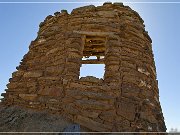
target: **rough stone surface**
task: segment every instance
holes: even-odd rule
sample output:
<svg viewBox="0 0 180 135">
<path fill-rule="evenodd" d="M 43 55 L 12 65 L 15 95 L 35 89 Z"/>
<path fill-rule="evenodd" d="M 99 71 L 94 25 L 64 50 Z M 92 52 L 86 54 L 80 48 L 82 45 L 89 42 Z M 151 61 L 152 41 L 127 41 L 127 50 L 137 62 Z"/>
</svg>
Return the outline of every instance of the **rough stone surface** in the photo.
<svg viewBox="0 0 180 135">
<path fill-rule="evenodd" d="M 23 107 L 12 106 L 14 107 L 8 107 L 0 106 L 1 107 L 0 110 L 1 117 L 0 118 L 0 132 L 10 132 L 8 131 L 15 132 L 54 132 L 62 132 L 67 127 L 71 124 L 73 124 L 74 123 L 66 119 L 61 116 L 57 115 L 53 115 L 49 113 L 46 111 L 37 111 L 21 108 Z"/>
<path fill-rule="evenodd" d="M 159 96 L 158 83 L 156 79 L 156 71 L 152 49 L 152 41 L 145 30 L 142 18 L 133 10 L 129 7 L 125 6 L 121 3 L 113 3 L 108 2 L 100 6 L 96 7 L 92 5 L 78 8 L 73 10 L 70 14 L 65 10 L 46 17 L 44 21 L 40 23 L 37 38 L 31 42 L 28 53 L 24 56 L 17 69 L 13 74 L 7 85 L 6 93 L 1 94 L 3 95 L 2 104 L 7 107 L 0 108 L 1 113 L 0 120 L 0 131 L 31 131 L 34 127 L 34 131 L 62 131 L 66 126 L 77 123 L 87 131 L 113 131 L 117 132 L 142 131 L 147 132 L 149 131 L 162 132 L 166 131 L 166 128 L 159 100 Z M 105 73 L 102 79 L 91 76 L 83 77 L 79 78 L 80 74 L 80 69 L 82 64 L 105 64 Z M 21 111 L 14 107 L 15 105 L 20 107 L 36 110 L 35 115 L 30 112 Z M 60 124 L 56 121 L 62 117 L 74 122 L 70 122 L 62 120 Z M 50 114 L 41 113 L 46 110 L 50 113 L 57 113 L 52 118 Z M 95 59 L 87 59 L 91 56 L 95 56 Z"/>
<path fill-rule="evenodd" d="M 80 132 L 80 125 L 76 124 L 72 124 L 74 125 L 71 125 L 65 128 L 63 132 L 72 132 L 70 133 L 63 133 L 63 135 L 70 135 L 68 134 L 73 135 L 80 135 L 80 133 L 72 133 L 75 132 Z"/>
</svg>

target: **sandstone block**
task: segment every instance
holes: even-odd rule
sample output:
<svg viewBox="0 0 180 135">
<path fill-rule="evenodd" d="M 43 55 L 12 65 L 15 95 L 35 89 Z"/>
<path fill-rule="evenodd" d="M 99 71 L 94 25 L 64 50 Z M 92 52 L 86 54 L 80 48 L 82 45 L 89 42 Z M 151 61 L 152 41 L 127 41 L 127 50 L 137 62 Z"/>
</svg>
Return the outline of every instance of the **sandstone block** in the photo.
<svg viewBox="0 0 180 135">
<path fill-rule="evenodd" d="M 108 131 L 112 128 L 108 125 L 106 125 L 102 123 L 97 122 L 89 118 L 88 118 L 78 115 L 75 120 L 75 121 L 81 125 L 82 125 L 94 131 L 98 131 L 103 132 Z"/>
<path fill-rule="evenodd" d="M 61 111 L 62 109 L 61 108 L 49 106 L 48 108 L 54 111 Z"/>
<path fill-rule="evenodd" d="M 99 10 L 98 15 L 101 16 L 109 18 L 113 18 L 116 14 L 114 11 L 113 13 L 110 11 L 100 11 Z"/>
<path fill-rule="evenodd" d="M 91 118 L 97 118 L 99 114 L 100 113 L 94 112 L 96 111 L 84 110 L 80 110 L 80 113 L 84 116 Z"/>
<path fill-rule="evenodd" d="M 53 49 L 52 49 L 45 54 L 48 55 L 49 55 L 54 53 L 58 51 L 59 49 L 60 48 L 55 48 Z"/>
<path fill-rule="evenodd" d="M 25 100 L 33 101 L 37 99 L 37 94 L 19 94 L 19 98 L 20 97 Z"/>
<path fill-rule="evenodd" d="M 67 85 L 68 84 L 68 80 L 64 79 L 63 80 L 63 85 Z"/>
<path fill-rule="evenodd" d="M 58 103 L 58 100 L 54 99 L 50 99 L 49 102 L 52 103 Z"/>
<path fill-rule="evenodd" d="M 26 86 L 29 87 L 36 87 L 37 83 L 38 82 L 27 82 Z"/>
<path fill-rule="evenodd" d="M 112 105 L 106 104 L 102 102 L 95 100 L 87 100 L 81 99 L 83 100 L 76 100 L 75 103 L 76 104 L 81 107 L 85 109 L 90 109 L 105 110 L 111 109 L 114 107 Z"/>
<path fill-rule="evenodd" d="M 75 115 L 79 114 L 79 110 L 77 109 L 73 103 L 72 103 L 65 105 L 63 109 L 65 110 L 65 112 Z"/>
<path fill-rule="evenodd" d="M 135 104 L 126 100 L 120 99 L 119 103 L 118 101 L 117 104 L 117 114 L 121 116 L 125 117 L 129 120 L 133 121 L 135 117 Z"/>
<path fill-rule="evenodd" d="M 107 111 L 103 111 L 99 116 L 102 120 L 106 121 L 111 122 L 115 121 L 116 117 L 116 111 L 114 110 L 111 110 Z"/>
<path fill-rule="evenodd" d="M 142 67 L 138 67 L 138 70 L 139 72 L 144 74 L 148 76 L 151 74 L 143 68 Z"/>
<path fill-rule="evenodd" d="M 139 89 L 136 85 L 126 84 L 123 83 L 122 86 L 122 95 L 126 97 L 138 97 L 138 95 L 140 92 L 141 91 L 140 88 Z"/>
<path fill-rule="evenodd" d="M 98 83 L 100 81 L 99 78 L 98 78 L 91 76 L 85 76 L 87 77 L 82 77 L 81 76 L 80 81 L 85 82 L 89 82 Z"/>
<path fill-rule="evenodd" d="M 87 86 L 79 83 L 71 82 L 70 85 L 70 87 L 74 89 L 84 90 L 88 87 Z"/>
<path fill-rule="evenodd" d="M 72 103 L 76 100 L 75 99 L 71 97 L 72 98 L 70 98 L 66 96 L 66 97 L 62 99 L 62 102 L 65 104 Z"/>
<path fill-rule="evenodd" d="M 20 83 L 16 83 L 12 82 L 14 83 L 10 83 L 6 85 L 8 89 L 13 89 L 17 88 Z"/>
<path fill-rule="evenodd" d="M 41 77 L 43 73 L 41 72 L 43 71 L 31 71 L 24 73 L 24 76 L 22 76 L 26 78 L 31 77 Z"/>
<path fill-rule="evenodd" d="M 113 100 L 114 99 L 113 96 L 109 95 L 108 93 L 96 92 L 87 91 L 77 90 L 69 89 L 71 90 L 66 90 L 66 94 L 68 97 L 68 95 L 72 97 L 80 97 L 78 96 L 84 97 L 88 97 L 92 99 L 101 100 Z"/>
<path fill-rule="evenodd" d="M 20 70 L 15 72 L 12 74 L 12 78 L 13 77 L 23 76 L 24 73 L 25 72 Z"/>
<path fill-rule="evenodd" d="M 38 93 L 39 95 L 43 95 L 46 96 L 44 95 L 48 96 L 57 97 L 61 97 L 62 96 L 63 88 L 45 88 L 38 91 Z"/>
<path fill-rule="evenodd" d="M 41 103 L 39 102 L 29 102 L 30 105 L 39 105 Z"/>
<path fill-rule="evenodd" d="M 148 112 L 141 112 L 140 114 L 140 118 L 145 119 L 143 120 L 147 120 L 152 123 L 156 123 L 157 121 L 155 117 L 151 114 L 148 114 Z"/>
</svg>

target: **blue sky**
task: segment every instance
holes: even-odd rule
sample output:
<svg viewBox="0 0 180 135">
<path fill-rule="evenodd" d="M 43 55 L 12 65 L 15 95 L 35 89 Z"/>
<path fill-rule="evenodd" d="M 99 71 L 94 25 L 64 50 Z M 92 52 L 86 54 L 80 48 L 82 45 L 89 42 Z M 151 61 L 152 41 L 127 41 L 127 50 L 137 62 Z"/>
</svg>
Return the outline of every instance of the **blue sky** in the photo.
<svg viewBox="0 0 180 135">
<path fill-rule="evenodd" d="M 180 116 L 179 118 L 180 111 L 179 107 L 180 101 L 180 47 L 180 3 L 179 3 L 127 3 L 123 5 L 129 5 L 130 7 L 138 12 L 145 22 L 146 28 L 149 34 L 153 41 L 153 48 L 155 59 L 157 73 L 158 83 L 159 81 L 160 100 L 166 124 L 168 131 L 172 128 L 178 128 L 180 131 Z M 5 89 L 9 79 L 23 57 L 23 55 L 27 53 L 30 42 L 36 38 L 38 30 L 39 23 L 42 22 L 47 15 L 53 15 L 54 11 L 55 12 L 66 8 L 69 12 L 74 8 L 84 5 L 94 4 L 95 5 L 100 5 L 100 3 L 92 3 L 94 2 L 98 2 L 94 0 L 88 3 L 77 3 L 41 4 L 11 4 L 6 4 L 0 3 L 0 68 L 0 93 L 4 92 L 4 88 Z M 89 67 L 85 65 L 81 74 L 83 76 L 87 75 L 87 70 L 90 75 L 95 75 L 98 77 L 102 77 L 103 71 L 103 66 L 97 66 Z M 155 0 L 145 0 L 142 2 L 158 2 Z M 168 0 L 159 0 L 159 2 L 168 2 Z M 41 1 L 48 1 L 46 0 L 38 0 Z M 89 2 L 85 0 L 82 2 Z M 4 0 L 0 0 L 1 3 Z M 136 0 L 132 1 L 136 2 Z"/>
</svg>

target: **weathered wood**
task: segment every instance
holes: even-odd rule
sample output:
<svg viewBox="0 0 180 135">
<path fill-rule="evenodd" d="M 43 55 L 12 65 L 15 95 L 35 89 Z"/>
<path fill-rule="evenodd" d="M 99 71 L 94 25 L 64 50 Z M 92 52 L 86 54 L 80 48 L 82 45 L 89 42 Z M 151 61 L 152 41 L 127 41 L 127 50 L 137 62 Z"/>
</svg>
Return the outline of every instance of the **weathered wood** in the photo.
<svg viewBox="0 0 180 135">
<path fill-rule="evenodd" d="M 84 46 L 100 46 L 105 47 L 105 42 L 100 43 L 96 43 L 86 42 Z"/>
<path fill-rule="evenodd" d="M 84 64 L 104 64 L 104 59 L 96 60 L 98 59 L 92 59 L 88 60 L 82 60 L 81 63 Z"/>
<path fill-rule="evenodd" d="M 104 52 L 86 52 L 82 54 L 84 55 L 82 56 L 105 56 Z"/>
<path fill-rule="evenodd" d="M 75 30 L 72 32 L 79 34 L 91 36 L 98 36 L 102 37 L 100 36 L 105 37 L 110 35 L 114 35 L 114 32 L 98 32 L 84 31 L 75 31 Z"/>
</svg>

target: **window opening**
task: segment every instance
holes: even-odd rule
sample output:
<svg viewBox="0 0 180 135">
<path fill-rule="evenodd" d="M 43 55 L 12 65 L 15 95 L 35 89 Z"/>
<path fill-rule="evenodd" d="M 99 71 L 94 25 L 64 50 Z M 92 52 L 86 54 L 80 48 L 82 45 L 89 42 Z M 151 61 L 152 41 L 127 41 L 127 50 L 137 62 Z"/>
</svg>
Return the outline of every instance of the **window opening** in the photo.
<svg viewBox="0 0 180 135">
<path fill-rule="evenodd" d="M 105 49 L 105 45 L 106 37 L 94 36 L 86 36 L 85 38 L 83 54 L 82 61 L 82 65 L 80 71 L 80 77 L 91 76 L 93 76 L 99 78 L 103 78 L 104 74 L 104 70 L 105 64 L 104 66 Z"/>
<path fill-rule="evenodd" d="M 80 69 L 80 78 L 83 77 L 89 76 L 93 76 L 97 78 L 103 78 L 104 74 L 104 70 L 105 66 L 104 64 L 82 64 L 81 68 Z"/>
</svg>

